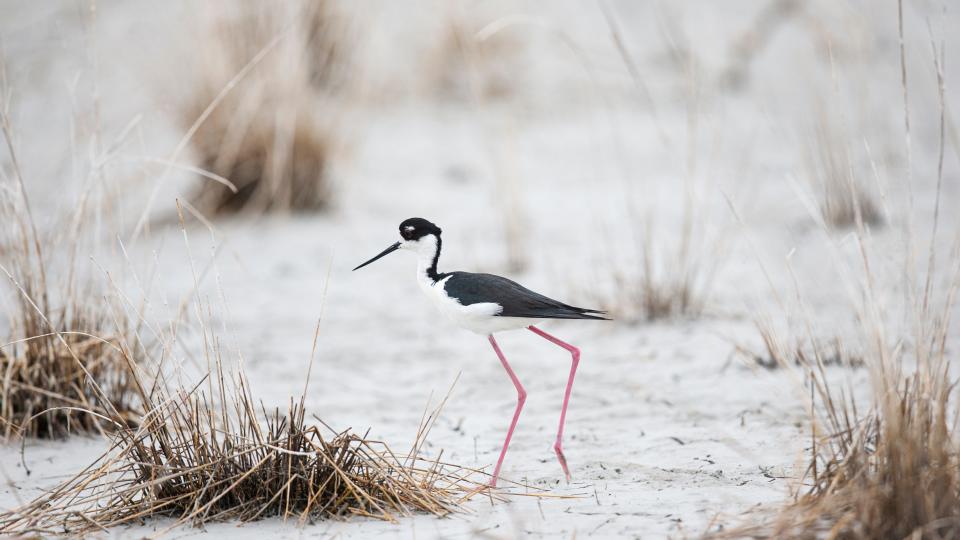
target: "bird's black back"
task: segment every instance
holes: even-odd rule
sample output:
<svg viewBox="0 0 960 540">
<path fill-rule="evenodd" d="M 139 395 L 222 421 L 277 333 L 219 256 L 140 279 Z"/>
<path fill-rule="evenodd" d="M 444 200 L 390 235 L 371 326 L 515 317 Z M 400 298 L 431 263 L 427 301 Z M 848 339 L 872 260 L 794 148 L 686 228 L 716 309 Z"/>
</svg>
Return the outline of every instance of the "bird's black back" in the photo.
<svg viewBox="0 0 960 540">
<path fill-rule="evenodd" d="M 491 274 L 462 272 L 457 271 L 438 275 L 438 281 L 444 281 L 444 289 L 447 295 L 456 299 L 463 305 L 491 302 L 501 305 L 503 310 L 497 315 L 505 317 L 610 320 L 600 316 L 605 312 L 572 306 L 547 297 L 530 290 L 507 278 Z"/>
</svg>

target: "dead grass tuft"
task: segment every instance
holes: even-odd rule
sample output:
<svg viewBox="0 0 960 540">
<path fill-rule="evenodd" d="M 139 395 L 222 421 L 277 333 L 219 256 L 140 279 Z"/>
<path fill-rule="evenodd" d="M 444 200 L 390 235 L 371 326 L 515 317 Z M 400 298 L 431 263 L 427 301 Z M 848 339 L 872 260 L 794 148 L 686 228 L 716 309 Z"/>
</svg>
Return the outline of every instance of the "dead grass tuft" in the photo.
<svg viewBox="0 0 960 540">
<path fill-rule="evenodd" d="M 112 337 L 100 337 L 90 332 L 109 328 L 107 321 L 94 319 L 93 310 L 84 309 L 75 313 L 53 312 L 21 300 L 18 304 L 13 335 L 17 337 L 6 344 L 0 355 L 0 417 L 3 438 L 21 437 L 60 438 L 74 432 L 94 432 L 111 425 L 102 421 L 104 417 L 126 424 L 135 424 L 139 405 L 130 371 L 133 360 L 121 341 Z M 102 404 L 101 393 L 109 400 L 109 404 Z M 91 378 L 99 388 L 99 392 L 90 382 Z"/>
<path fill-rule="evenodd" d="M 641 320 L 650 321 L 677 318 L 696 318 L 702 314 L 709 299 L 717 273 L 725 262 L 727 245 L 725 238 L 704 229 L 694 210 L 701 211 L 700 205 L 689 198 L 684 204 L 680 240 L 667 242 L 657 233 L 656 214 L 652 211 L 634 227 L 643 234 L 634 240 L 635 264 L 615 266 L 610 275 L 613 286 L 608 291 L 596 292 L 592 301 L 619 320 Z M 708 243 L 708 237 L 714 240 Z"/>
<path fill-rule="evenodd" d="M 946 271 L 938 272 L 937 235 L 940 215 L 945 119 L 942 49 L 932 46 L 940 93 L 940 159 L 926 274 L 918 279 L 914 231 L 909 226 L 905 234 L 907 251 L 904 278 L 906 329 L 890 332 L 885 323 L 885 306 L 879 302 L 871 263 L 875 263 L 868 249 L 869 232 L 859 214 L 856 219 L 856 238 L 862 258 L 861 305 L 855 314 L 867 349 L 865 355 L 871 380 L 871 404 L 858 410 L 853 388 L 844 389 L 830 380 L 822 369 L 805 369 L 810 386 L 812 426 L 810 460 L 796 498 L 767 523 L 726 534 L 737 537 L 878 539 L 883 538 L 939 539 L 960 537 L 960 408 L 955 391 L 958 380 L 951 366 L 947 343 L 960 282 L 960 239 L 956 239 Z M 902 27 L 902 3 L 900 7 L 901 61 L 905 107 L 908 102 Z M 910 164 L 909 109 L 905 108 L 908 168 Z"/>
<path fill-rule="evenodd" d="M 739 344 L 736 348 L 739 353 L 757 365 L 766 369 L 776 369 L 788 367 L 801 367 L 805 369 L 816 369 L 829 366 L 852 367 L 863 367 L 864 358 L 857 348 L 851 348 L 839 335 L 828 338 L 804 337 L 786 336 L 776 330 L 770 320 L 765 318 L 756 318 L 754 324 L 763 343 L 762 352 Z"/>
<path fill-rule="evenodd" d="M 812 148 L 808 149 L 806 160 L 808 176 L 817 196 L 819 210 L 823 220 L 833 228 L 853 228 L 860 218 L 866 226 L 876 227 L 885 224 L 885 215 L 874 194 L 860 174 L 856 172 L 862 169 L 854 161 L 851 149 L 831 115 L 821 111 L 812 138 Z"/>
<path fill-rule="evenodd" d="M 345 82 L 345 65 L 349 47 L 345 27 L 331 3 L 298 1 L 289 3 L 246 4 L 226 11 L 209 9 L 204 12 L 202 59 L 198 64 L 200 80 L 182 100 L 180 115 L 186 127 L 200 122 L 191 140 L 201 168 L 232 183 L 202 182 L 193 198 L 194 204 L 204 214 L 317 210 L 329 205 L 332 194 L 329 180 L 331 155 L 336 152 L 336 136 L 332 126 L 333 109 L 325 105 L 325 100 Z"/>
<path fill-rule="evenodd" d="M 476 17 L 461 16 L 451 15 L 437 47 L 433 48 L 431 57 L 433 86 L 438 95 L 447 99 L 471 102 L 477 105 L 510 97 L 517 93 L 523 85 L 527 42 L 519 38 L 510 30 L 481 32 L 482 28 L 476 24 Z"/>
<path fill-rule="evenodd" d="M 689 259 L 689 253 L 677 253 L 667 262 L 658 263 L 652 239 L 643 250 L 642 270 L 632 285 L 621 278 L 618 286 L 631 293 L 634 309 L 638 309 L 642 318 L 649 321 L 679 317 L 696 317 L 703 311 L 705 292 L 703 288 L 704 273 L 697 262 Z"/>
<path fill-rule="evenodd" d="M 309 520 L 361 516 L 390 520 L 419 511 L 442 516 L 456 510 L 463 499 L 481 487 L 467 478 L 472 472 L 442 462 L 440 456 L 432 460 L 421 459 L 418 452 L 437 414 L 429 416 L 422 424 L 412 451 L 405 456 L 396 456 L 386 444 L 347 432 L 338 432 L 306 422 L 302 395 L 282 414 L 278 409 L 270 413 L 258 406 L 242 371 L 233 376 L 225 373 L 218 359 L 216 369 L 191 390 L 156 388 L 147 397 L 151 406 L 138 428 L 118 430 L 109 451 L 77 475 L 41 497 L 17 509 L 0 514 L 0 534 L 15 534 L 29 531 L 44 534 L 85 534 L 154 517 L 174 518 L 170 528 L 183 524 L 201 524 L 234 519 L 248 521 L 274 516 L 298 520 L 301 524 Z"/>
<path fill-rule="evenodd" d="M 957 431 L 954 389 L 945 348 L 949 316 L 946 309 L 929 319 L 919 330 L 921 339 L 909 353 L 898 347 L 888 347 L 879 342 L 870 360 L 874 402 L 867 412 L 860 413 L 850 393 L 834 388 L 820 369 L 808 369 L 814 410 L 812 457 L 804 476 L 805 490 L 773 520 L 763 525 L 742 531 L 755 536 L 782 538 L 954 538 L 960 535 L 960 435 Z M 955 284 L 944 303 L 952 303 L 956 288 Z"/>
<path fill-rule="evenodd" d="M 226 110 L 212 115 L 207 124 L 198 131 L 194 145 L 200 156 L 200 167 L 229 180 L 235 189 L 213 182 L 202 182 L 194 196 L 193 203 L 203 214 L 217 214 L 242 212 L 299 211 L 322 209 L 329 204 L 331 193 L 326 177 L 328 164 L 326 160 L 332 147 L 315 114 L 309 109 L 294 110 L 295 102 L 276 106 L 289 109 L 291 116 L 280 125 L 274 104 L 259 103 L 255 110 L 248 113 L 246 132 L 233 141 L 229 140 L 235 111 Z"/>
<path fill-rule="evenodd" d="M 124 424 L 134 422 L 139 405 L 131 369 L 135 369 L 135 356 L 120 337 L 128 331 L 127 325 L 113 318 L 106 299 L 97 297 L 79 274 L 76 251 L 84 228 L 84 203 L 80 204 L 71 224 L 61 227 L 68 232 L 57 242 L 38 231 L 33 219 L 12 140 L 12 129 L 5 113 L 0 112 L 0 125 L 11 160 L 16 188 L 0 193 L 0 212 L 7 227 L 0 241 L 6 246 L 0 265 L 5 282 L 11 285 L 10 337 L 0 348 L 0 435 L 7 439 L 17 436 L 59 438 L 74 432 L 102 431 L 113 423 Z M 47 271 L 56 267 L 64 280 L 57 283 Z M 69 251 L 69 257 L 56 257 Z"/>
</svg>

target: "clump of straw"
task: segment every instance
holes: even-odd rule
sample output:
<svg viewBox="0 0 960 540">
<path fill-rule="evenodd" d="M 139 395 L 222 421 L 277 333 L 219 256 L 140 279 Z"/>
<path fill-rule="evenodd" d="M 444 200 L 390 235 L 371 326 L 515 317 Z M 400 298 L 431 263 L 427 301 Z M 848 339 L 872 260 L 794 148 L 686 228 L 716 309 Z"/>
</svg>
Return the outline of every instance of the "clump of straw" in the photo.
<svg viewBox="0 0 960 540">
<path fill-rule="evenodd" d="M 90 320 L 91 313 L 76 313 L 52 320 L 25 300 L 18 303 L 15 336 L 26 336 L 6 344 L 0 355 L 0 419 L 4 439 L 19 436 L 50 438 L 64 437 L 72 432 L 89 432 L 101 429 L 103 415 L 124 423 L 135 423 L 138 405 L 133 380 L 130 374 L 132 360 L 129 352 L 115 338 L 102 338 L 81 330 L 65 330 L 72 328 L 106 328 L 105 321 Z"/>
<path fill-rule="evenodd" d="M 885 223 L 884 212 L 873 193 L 857 170 L 851 149 L 835 124 L 836 120 L 826 113 L 821 113 L 818 121 L 813 139 L 815 147 L 808 153 L 806 161 L 810 182 L 816 191 L 821 218 L 832 228 L 853 228 L 859 218 L 864 224 L 875 227 Z"/>
<path fill-rule="evenodd" d="M 38 232 L 30 208 L 12 139 L 12 129 L 4 112 L 0 111 L 0 126 L 13 167 L 16 189 L 0 193 L 0 213 L 6 226 L 0 240 L 6 247 L 0 266 L 0 279 L 9 284 L 13 297 L 9 338 L 0 347 L 0 437 L 24 436 L 51 438 L 62 437 L 73 431 L 102 431 L 105 417 L 121 425 L 134 421 L 138 404 L 134 379 L 131 374 L 135 362 L 134 354 L 119 337 L 127 331 L 126 326 L 113 319 L 102 298 L 96 298 L 81 276 L 76 263 L 77 248 L 84 225 L 84 204 L 80 204 L 71 224 L 62 228 L 66 233 L 59 243 Z M 51 258 L 68 251 L 69 259 L 55 267 L 66 270 L 65 282 L 55 283 L 47 270 L 55 265 Z"/>
<path fill-rule="evenodd" d="M 874 402 L 862 413 L 848 391 L 838 389 L 829 381 L 821 365 L 810 365 L 806 371 L 810 386 L 813 425 L 811 459 L 805 472 L 803 491 L 773 519 L 761 525 L 735 531 L 734 535 L 780 538 L 956 538 L 960 533 L 960 434 L 956 427 L 957 405 L 945 344 L 949 319 L 960 274 L 955 274 L 953 286 L 944 299 L 945 309 L 922 320 L 912 351 L 886 345 L 878 332 L 869 359 Z"/>
<path fill-rule="evenodd" d="M 803 477 L 804 486 L 793 501 L 765 524 L 732 532 L 738 537 L 871 539 L 882 538 L 940 539 L 960 537 L 960 428 L 957 423 L 960 408 L 955 391 L 958 380 L 951 366 L 947 342 L 960 284 L 959 238 L 944 276 L 937 272 L 938 255 L 936 247 L 943 173 L 945 118 L 943 60 L 934 44 L 934 58 L 940 93 L 940 152 L 932 231 L 924 279 L 917 280 L 913 230 L 907 230 L 906 311 L 903 318 L 910 326 L 892 343 L 877 296 L 864 217 L 856 213 L 856 237 L 863 260 L 862 306 L 856 313 L 867 348 L 865 356 L 871 380 L 872 400 L 868 407 L 858 406 L 851 390 L 838 389 L 819 368 L 806 372 L 810 386 L 812 427 L 810 461 Z M 908 103 L 902 28 L 902 3 L 900 9 L 901 66 L 904 101 Z M 909 110 L 905 108 L 909 168 Z M 943 290 L 934 289 L 933 283 L 942 279 L 947 285 Z"/>
<path fill-rule="evenodd" d="M 682 318 L 694 319 L 702 314 L 713 291 L 714 282 L 719 268 L 724 264 L 726 256 L 723 238 L 717 237 L 711 246 L 706 243 L 707 233 L 696 218 L 691 201 L 687 201 L 682 224 L 682 235 L 679 242 L 662 240 L 656 233 L 655 219 L 652 213 L 637 227 L 643 229 L 642 237 L 636 241 L 634 248 L 639 262 L 626 266 L 614 266 L 609 276 L 614 287 L 595 296 L 595 302 L 619 320 L 649 321 Z"/>
<path fill-rule="evenodd" d="M 529 37 L 520 40 L 515 33 L 501 30 L 491 30 L 490 25 L 482 28 L 476 24 L 476 13 L 471 13 L 472 17 L 461 14 L 450 15 L 438 44 L 428 57 L 432 60 L 433 69 L 427 71 L 433 80 L 434 89 L 440 98 L 471 102 L 475 105 L 508 98 L 522 90 L 525 84 L 524 78 L 529 70 L 528 59 Z"/>
<path fill-rule="evenodd" d="M 829 366 L 854 367 L 861 367 L 865 364 L 863 357 L 856 348 L 851 348 L 840 335 L 829 338 L 819 338 L 812 336 L 805 339 L 790 335 L 784 335 L 777 331 L 769 319 L 759 316 L 754 323 L 763 344 L 763 351 L 758 351 L 741 345 L 737 346 L 737 351 L 758 366 L 768 369 L 775 369 L 791 367 L 802 367 L 806 369 L 818 369 Z"/>
<path fill-rule="evenodd" d="M 328 2 L 300 2 L 235 5 L 231 8 L 201 11 L 203 25 L 198 82 L 183 96 L 179 115 L 192 132 L 191 141 L 201 169 L 225 182 L 201 182 L 193 198 L 193 205 L 205 214 L 323 209 L 329 202 L 332 194 L 329 179 L 330 160 L 337 143 L 331 129 L 332 109 L 323 105 L 341 84 L 348 46 L 344 25 Z"/>
<path fill-rule="evenodd" d="M 469 480 L 471 472 L 439 461 L 421 459 L 417 452 L 432 425 L 433 414 L 421 424 L 413 450 L 406 456 L 395 455 L 386 444 L 361 436 L 307 423 L 302 398 L 291 402 L 286 412 L 261 410 L 263 421 L 244 375 L 226 376 L 218 360 L 216 371 L 192 390 L 166 391 L 161 384 L 148 398 L 152 406 L 138 427 L 118 429 L 109 451 L 77 475 L 24 507 L 0 514 L 0 535 L 28 532 L 84 534 L 157 516 L 174 518 L 174 526 L 234 519 L 248 521 L 274 516 L 304 521 L 316 519 L 362 516 L 388 520 L 420 511 L 442 516 L 458 509 L 460 501 L 482 485 Z"/>
</svg>

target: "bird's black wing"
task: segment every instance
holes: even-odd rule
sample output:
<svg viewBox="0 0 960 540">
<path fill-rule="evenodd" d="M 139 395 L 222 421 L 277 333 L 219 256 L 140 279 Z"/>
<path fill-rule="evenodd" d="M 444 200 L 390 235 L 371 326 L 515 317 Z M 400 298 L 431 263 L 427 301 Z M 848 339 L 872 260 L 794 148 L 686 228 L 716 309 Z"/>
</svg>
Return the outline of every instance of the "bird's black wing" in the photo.
<svg viewBox="0 0 960 540">
<path fill-rule="evenodd" d="M 482 273 L 452 272 L 438 276 L 444 283 L 444 288 L 447 295 L 458 300 L 463 305 L 491 302 L 501 305 L 503 310 L 497 315 L 505 317 L 608 320 L 601 316 L 605 312 L 571 306 L 532 291 L 509 279 L 495 275 Z"/>
</svg>

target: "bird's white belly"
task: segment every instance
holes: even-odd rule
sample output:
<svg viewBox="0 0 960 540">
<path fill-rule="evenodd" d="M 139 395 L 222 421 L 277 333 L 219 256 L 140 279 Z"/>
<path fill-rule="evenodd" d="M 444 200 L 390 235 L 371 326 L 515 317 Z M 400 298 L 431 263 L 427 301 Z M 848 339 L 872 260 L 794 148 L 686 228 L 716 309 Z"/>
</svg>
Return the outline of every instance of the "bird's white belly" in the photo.
<svg viewBox="0 0 960 540">
<path fill-rule="evenodd" d="M 421 283 L 421 287 L 442 314 L 459 327 L 483 335 L 487 335 L 498 332 L 523 328 L 537 323 L 540 319 L 496 316 L 503 308 L 497 303 L 476 303 L 465 306 L 455 299 L 447 295 L 444 286 L 445 279 L 434 283 Z"/>
</svg>

